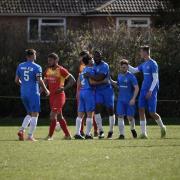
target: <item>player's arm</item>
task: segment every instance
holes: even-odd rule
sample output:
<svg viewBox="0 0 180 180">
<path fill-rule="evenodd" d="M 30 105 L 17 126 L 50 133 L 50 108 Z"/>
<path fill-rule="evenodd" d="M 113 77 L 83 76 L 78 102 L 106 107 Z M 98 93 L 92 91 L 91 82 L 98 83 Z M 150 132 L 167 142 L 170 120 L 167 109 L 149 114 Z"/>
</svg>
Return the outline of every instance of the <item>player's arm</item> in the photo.
<svg viewBox="0 0 180 180">
<path fill-rule="evenodd" d="M 100 81 L 96 81 L 91 78 L 90 77 L 89 82 L 92 86 L 93 85 L 105 84 L 109 83 L 110 80 L 106 78 L 105 79 Z"/>
<path fill-rule="evenodd" d="M 84 74 L 85 77 L 89 77 L 89 78 L 95 81 L 103 81 L 106 77 L 106 75 L 105 74 L 101 74 L 93 75 L 89 73 Z"/>
<path fill-rule="evenodd" d="M 16 71 L 15 82 L 17 85 L 21 85 L 20 75 L 19 66 L 18 66 Z"/>
<path fill-rule="evenodd" d="M 37 82 L 38 80 L 40 87 L 43 89 L 41 90 L 45 92 L 48 97 L 50 93 L 45 84 L 41 76 L 37 76 Z"/>
<path fill-rule="evenodd" d="M 140 71 L 138 67 L 134 67 L 130 65 L 127 67 L 129 67 L 129 71 L 134 74 L 140 72 Z"/>
<path fill-rule="evenodd" d="M 66 85 L 64 87 L 64 91 L 65 91 L 73 86 L 76 82 L 76 81 L 73 75 L 71 74 L 70 73 L 66 80 Z"/>
<path fill-rule="evenodd" d="M 48 86 L 48 83 L 46 79 L 44 77 L 43 81 L 46 87 Z M 40 85 L 40 94 L 45 91 L 43 89 Z"/>
<path fill-rule="evenodd" d="M 133 96 L 129 103 L 131 104 L 129 105 L 134 105 L 136 100 L 136 98 L 139 92 L 139 88 L 137 80 L 135 76 L 133 75 L 130 80 L 131 80 L 131 82 L 134 88 L 134 91 Z"/>
<path fill-rule="evenodd" d="M 151 97 L 152 93 L 158 82 L 158 73 L 153 73 L 152 75 L 153 79 L 152 83 L 148 92 L 146 95 L 146 98 L 149 99 Z"/>
<path fill-rule="evenodd" d="M 76 81 L 73 75 L 72 74 L 68 74 L 68 77 L 66 79 L 66 85 L 63 87 L 59 87 L 61 88 L 57 89 L 56 94 L 58 94 L 64 91 L 65 91 L 73 86 L 76 82 Z"/>
<path fill-rule="evenodd" d="M 42 68 L 40 67 L 38 67 L 36 71 L 36 78 L 39 83 L 40 86 L 43 92 L 44 91 L 48 97 L 50 95 L 50 93 L 45 84 L 42 78 Z"/>
<path fill-rule="evenodd" d="M 147 94 L 146 93 L 146 97 L 148 100 L 151 96 L 153 91 L 157 84 L 159 80 L 158 73 L 158 67 L 157 63 L 152 63 L 151 65 L 151 69 L 152 77 L 153 79 L 149 90 Z"/>
<path fill-rule="evenodd" d="M 158 73 L 154 73 L 152 74 L 153 80 L 149 90 L 152 92 L 156 86 L 158 82 Z"/>
<path fill-rule="evenodd" d="M 80 78 L 78 76 L 77 83 L 76 95 L 76 99 L 79 99 L 79 93 L 81 85 L 80 80 Z"/>
<path fill-rule="evenodd" d="M 138 85 L 134 85 L 134 93 L 132 99 L 130 101 L 130 105 L 134 105 L 136 100 L 136 98 L 139 92 L 139 86 Z"/>
<path fill-rule="evenodd" d="M 18 75 L 16 75 L 15 78 L 15 82 L 17 85 L 21 85 L 21 81 Z"/>
<path fill-rule="evenodd" d="M 81 86 L 80 79 L 78 76 L 77 83 L 77 92 L 79 92 Z"/>
<path fill-rule="evenodd" d="M 113 87 L 118 88 L 118 82 L 114 80 L 110 77 L 110 81 Z"/>
</svg>

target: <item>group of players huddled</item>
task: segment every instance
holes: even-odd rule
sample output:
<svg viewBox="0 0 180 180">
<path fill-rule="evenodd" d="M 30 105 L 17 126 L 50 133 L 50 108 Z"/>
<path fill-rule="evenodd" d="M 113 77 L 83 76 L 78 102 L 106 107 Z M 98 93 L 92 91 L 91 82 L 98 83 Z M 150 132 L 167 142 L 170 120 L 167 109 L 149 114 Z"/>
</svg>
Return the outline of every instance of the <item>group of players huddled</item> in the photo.
<svg viewBox="0 0 180 180">
<path fill-rule="evenodd" d="M 145 109 L 147 109 L 151 117 L 156 121 L 160 128 L 161 132 L 161 138 L 166 137 L 166 127 L 163 123 L 160 116 L 156 113 L 157 99 L 157 95 L 159 87 L 158 66 L 155 60 L 150 58 L 150 46 L 140 46 L 140 55 L 144 62 L 135 68 L 128 64 L 130 63 L 125 59 L 120 60 L 116 67 L 119 72 L 117 81 L 111 80 L 109 66 L 103 59 L 101 51 L 96 50 L 91 53 L 85 50 L 80 53 L 80 63 L 81 63 L 79 76 L 77 82 L 77 91 L 76 95 L 78 108 L 78 115 L 76 119 L 76 132 L 74 136 L 75 139 L 93 139 L 93 136 L 91 132 L 92 126 L 94 126 L 94 137 L 104 138 L 104 130 L 103 130 L 101 114 L 104 107 L 105 107 L 109 116 L 109 131 L 107 135 L 107 139 L 112 139 L 114 130 L 115 123 L 114 92 L 114 88 L 118 88 L 118 96 L 116 106 L 116 114 L 118 118 L 119 135 L 118 139 L 125 139 L 125 126 L 124 119 L 128 120 L 133 138 L 137 138 L 137 133 L 135 129 L 135 121 L 134 116 L 136 108 L 136 99 L 139 93 L 138 102 L 138 106 L 141 131 L 139 138 L 143 139 L 147 139 L 147 137 Z M 62 110 L 66 100 L 65 91 L 73 86 L 76 82 L 73 76 L 63 67 L 59 65 L 59 56 L 55 53 L 48 54 L 48 66 L 42 78 L 42 67 L 35 63 L 36 57 L 36 51 L 33 49 L 27 49 L 25 62 L 22 63 L 17 67 L 15 81 L 21 88 L 21 98 L 27 113 L 24 119 L 21 127 L 18 133 L 19 140 L 25 140 L 25 130 L 29 125 L 29 131 L 27 140 L 36 141 L 36 140 L 33 136 L 34 131 L 35 131 L 40 110 L 40 95 L 42 91 L 48 96 L 51 110 L 50 117 L 51 121 L 48 135 L 45 140 L 53 140 L 53 134 L 57 126 L 60 126 L 65 135 L 64 139 L 72 139 L 72 137 L 62 113 Z M 140 93 L 138 83 L 134 73 L 137 73 L 142 71 L 144 79 L 141 86 Z M 86 124 L 86 129 L 84 134 L 84 124 Z"/>
</svg>

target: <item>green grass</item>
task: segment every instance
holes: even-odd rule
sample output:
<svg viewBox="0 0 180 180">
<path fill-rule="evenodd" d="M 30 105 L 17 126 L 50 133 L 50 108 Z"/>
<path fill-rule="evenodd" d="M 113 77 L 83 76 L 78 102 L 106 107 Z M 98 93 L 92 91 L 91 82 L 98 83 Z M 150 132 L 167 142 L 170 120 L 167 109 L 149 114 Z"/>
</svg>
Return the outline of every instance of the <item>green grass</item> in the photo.
<svg viewBox="0 0 180 180">
<path fill-rule="evenodd" d="M 135 140 L 131 138 L 128 126 L 126 130 L 126 140 L 100 140 L 96 139 L 87 141 L 68 140 L 62 140 L 62 132 L 56 133 L 54 141 L 49 142 L 42 139 L 47 135 L 48 127 L 44 126 L 45 127 L 37 127 L 36 136 L 40 140 L 37 142 L 21 142 L 17 141 L 16 133 L 19 127 L 0 127 L 0 179 L 3 180 L 9 179 L 18 180 L 27 180 L 31 179 L 36 180 L 72 180 L 106 180 L 121 179 L 156 180 L 160 179 L 167 180 L 180 180 L 180 126 L 167 126 L 167 139 L 160 139 L 160 132 L 158 126 L 152 126 L 148 127 L 149 136 L 149 140 Z M 118 137 L 118 131 L 116 126 L 114 138 Z M 72 135 L 74 131 L 74 127 L 71 127 Z M 138 132 L 140 132 L 139 127 L 137 127 Z M 106 126 L 106 132 L 108 130 Z"/>
</svg>

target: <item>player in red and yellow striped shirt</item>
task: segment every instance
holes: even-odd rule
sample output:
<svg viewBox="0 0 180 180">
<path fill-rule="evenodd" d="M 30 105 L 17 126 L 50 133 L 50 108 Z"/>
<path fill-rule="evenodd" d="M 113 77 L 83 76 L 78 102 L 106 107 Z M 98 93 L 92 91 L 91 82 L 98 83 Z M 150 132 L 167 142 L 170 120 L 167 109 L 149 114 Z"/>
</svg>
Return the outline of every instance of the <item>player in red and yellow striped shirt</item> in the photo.
<svg viewBox="0 0 180 180">
<path fill-rule="evenodd" d="M 75 80 L 73 76 L 63 67 L 58 64 L 59 58 L 57 54 L 53 53 L 50 53 L 48 57 L 48 64 L 49 66 L 46 71 L 44 76 L 44 80 L 47 85 L 50 92 L 50 96 L 49 101 L 50 99 L 50 105 L 51 111 L 50 116 L 51 122 L 48 135 L 47 140 L 52 140 L 52 137 L 56 126 L 56 122 L 59 121 L 61 127 L 65 135 L 66 140 L 67 139 L 71 139 L 71 136 L 69 131 L 67 127 L 66 121 L 63 116 L 62 111 L 62 109 L 64 105 L 66 100 L 65 93 L 64 91 L 69 88 L 72 87 L 75 82 Z M 67 81 L 66 86 L 64 86 L 65 81 Z"/>
</svg>

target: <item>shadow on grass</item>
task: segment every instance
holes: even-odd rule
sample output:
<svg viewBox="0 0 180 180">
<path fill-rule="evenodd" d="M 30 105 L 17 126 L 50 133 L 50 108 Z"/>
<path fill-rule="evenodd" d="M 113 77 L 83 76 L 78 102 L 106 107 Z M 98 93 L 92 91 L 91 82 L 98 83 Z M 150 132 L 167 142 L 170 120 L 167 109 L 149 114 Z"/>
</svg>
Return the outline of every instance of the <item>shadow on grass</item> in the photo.
<svg viewBox="0 0 180 180">
<path fill-rule="evenodd" d="M 58 139 L 56 138 L 51 141 L 66 141 L 70 142 L 68 141 L 79 142 L 93 142 L 93 141 L 97 142 L 100 141 L 98 142 L 106 141 L 110 143 L 113 141 L 120 142 L 127 142 L 125 141 L 131 142 L 129 141 L 134 142 L 149 142 L 153 140 L 160 140 L 157 142 L 161 142 L 167 140 L 180 140 L 180 137 L 177 137 L 173 138 L 163 138 L 165 139 L 157 138 L 141 139 L 137 139 L 127 138 L 123 140 L 117 138 L 115 139 L 106 139 L 108 138 L 101 139 L 95 138 L 91 140 L 85 140 L 71 139 L 68 140 L 63 138 Z M 15 142 L 19 141 L 20 142 L 24 142 L 29 141 L 25 139 L 24 141 L 20 141 L 17 139 L 0 139 L 0 142 Z M 49 141 L 44 138 L 37 138 L 35 139 L 41 142 L 43 141 L 52 142 L 50 141 Z M 180 146 L 180 145 L 167 145 L 169 144 L 163 145 L 161 144 L 156 146 Z M 123 147 L 139 147 L 137 146 L 139 145 L 135 146 L 133 145 L 127 146 L 129 145 Z M 147 145 L 141 147 L 147 147 L 152 146 L 150 145 L 145 146 Z M 124 146 L 120 146 L 122 147 Z M 142 146 L 138 146 L 140 147 Z"/>
<path fill-rule="evenodd" d="M 122 148 L 144 148 L 159 147 L 180 147 L 180 143 L 179 145 L 177 144 L 170 144 L 172 145 L 168 144 L 164 144 L 166 145 L 158 144 L 160 145 L 126 145 L 128 146 L 124 145 L 115 146 L 112 148 L 119 148 L 117 149 Z"/>
</svg>

